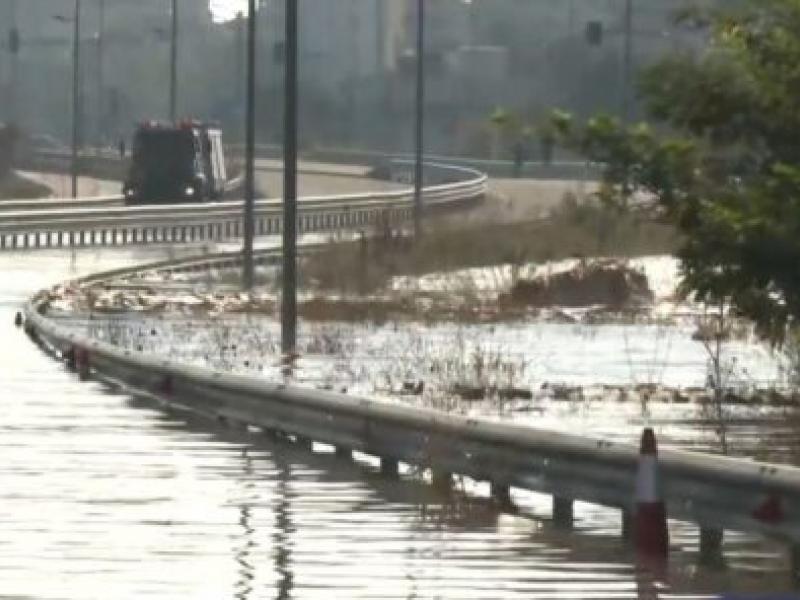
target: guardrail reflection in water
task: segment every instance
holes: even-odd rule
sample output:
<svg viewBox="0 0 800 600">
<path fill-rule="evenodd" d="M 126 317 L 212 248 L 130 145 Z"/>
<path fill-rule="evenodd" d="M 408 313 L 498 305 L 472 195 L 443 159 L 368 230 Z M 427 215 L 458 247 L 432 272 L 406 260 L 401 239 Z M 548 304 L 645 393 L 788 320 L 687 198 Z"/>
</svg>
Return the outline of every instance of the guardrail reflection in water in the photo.
<svg viewBox="0 0 800 600">
<path fill-rule="evenodd" d="M 0 213 L 0 249 L 105 246 L 158 243 L 188 243 L 202 241 L 223 241 L 239 238 L 242 233 L 242 201 L 231 201 L 205 204 L 125 207 L 112 206 L 69 208 L 49 208 L 42 210 L 6 211 Z M 386 220 L 401 222 L 412 218 L 413 193 L 409 190 L 385 192 L 308 197 L 302 198 L 299 205 L 299 233 L 322 232 L 367 227 Z M 473 170 L 443 165 L 428 165 L 428 169 L 439 173 L 444 181 L 456 181 L 425 187 L 424 200 L 427 209 L 445 208 L 482 198 L 487 191 L 487 176 Z M 280 234 L 282 230 L 282 202 L 278 199 L 258 200 L 255 209 L 256 235 Z"/>
<path fill-rule="evenodd" d="M 507 498 L 511 486 L 553 495 L 554 518 L 569 526 L 573 501 L 578 500 L 620 509 L 625 534 L 635 507 L 633 492 L 639 460 L 637 447 L 510 424 L 486 421 L 334 393 L 277 384 L 256 377 L 219 372 L 187 366 L 125 350 L 69 332 L 45 316 L 47 294 L 35 297 L 26 308 L 26 325 L 30 333 L 65 356 L 82 356 L 82 369 L 148 391 L 212 417 L 331 444 L 345 454 L 355 450 L 380 457 L 384 470 L 395 474 L 398 461 L 432 469 L 437 478 L 447 480 L 452 473 L 490 482 L 497 498 Z M 721 552 L 724 529 L 760 534 L 790 544 L 794 576 L 800 571 L 800 469 L 682 451 L 661 449 L 657 461 L 669 517 L 696 523 L 701 527 L 701 552 Z M 237 265 L 239 257 L 235 252 L 116 271 L 87 277 L 78 284 L 96 283 L 117 277 L 152 271 L 183 272 Z M 260 263 L 274 263 L 281 259 L 278 250 L 259 252 Z"/>
</svg>

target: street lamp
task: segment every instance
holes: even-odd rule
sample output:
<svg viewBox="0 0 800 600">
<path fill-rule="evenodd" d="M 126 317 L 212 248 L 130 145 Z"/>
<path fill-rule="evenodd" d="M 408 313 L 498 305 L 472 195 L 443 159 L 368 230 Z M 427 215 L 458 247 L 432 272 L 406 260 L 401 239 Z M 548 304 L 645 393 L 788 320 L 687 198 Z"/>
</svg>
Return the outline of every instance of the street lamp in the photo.
<svg viewBox="0 0 800 600">
<path fill-rule="evenodd" d="M 73 24 L 73 47 L 72 51 L 73 57 L 72 109 L 71 161 L 70 165 L 72 198 L 77 198 L 78 192 L 78 148 L 80 140 L 80 111 L 81 107 L 80 82 L 80 26 L 81 0 L 75 0 L 74 7 L 74 14 L 71 19 L 62 15 L 55 15 L 54 19 L 61 22 Z"/>
<path fill-rule="evenodd" d="M 424 171 L 423 167 L 424 133 L 425 67 L 424 57 L 425 49 L 424 25 L 425 17 L 424 0 L 417 0 L 417 37 L 416 52 L 417 58 L 416 81 L 415 130 L 415 166 L 414 189 L 414 230 L 415 240 L 419 240 L 422 233 L 422 194 Z"/>
<path fill-rule="evenodd" d="M 623 98 L 622 107 L 623 117 L 626 123 L 630 123 L 632 119 L 631 110 L 631 93 L 633 38 L 633 7 L 632 0 L 625 0 L 624 17 L 624 47 L 623 70 Z"/>
<path fill-rule="evenodd" d="M 284 133 L 284 212 L 283 235 L 283 277 L 281 349 L 284 356 L 290 361 L 296 350 L 297 324 L 297 181 L 298 93 L 298 11 L 297 0 L 285 0 L 286 26 Z"/>
<path fill-rule="evenodd" d="M 247 35 L 247 50 L 246 111 L 245 134 L 245 189 L 244 218 L 243 279 L 243 289 L 251 290 L 254 283 L 254 262 L 253 258 L 254 234 L 254 197 L 255 193 L 254 170 L 255 126 L 255 67 L 256 25 L 256 0 L 248 0 Z"/>
<path fill-rule="evenodd" d="M 621 114 L 624 122 L 628 123 L 632 120 L 631 109 L 631 95 L 633 71 L 633 0 L 624 0 L 623 26 L 621 32 L 623 36 L 623 48 L 621 98 Z M 585 33 L 588 44 L 594 46 L 602 45 L 604 35 L 603 24 L 599 21 L 591 21 L 587 23 Z"/>
<path fill-rule="evenodd" d="M 178 50 L 177 46 L 178 42 L 178 0 L 171 0 L 171 43 L 170 66 L 170 90 L 169 109 L 170 119 L 174 122 L 177 116 L 177 72 Z"/>
<path fill-rule="evenodd" d="M 18 58 L 20 47 L 20 38 L 19 31 L 17 27 L 17 11 L 16 0 L 10 0 L 9 10 L 8 51 L 10 55 L 10 68 L 9 83 L 7 101 L 8 105 L 7 114 L 9 123 L 14 123 L 17 119 L 16 109 L 17 103 L 16 92 L 18 68 Z"/>
<path fill-rule="evenodd" d="M 105 11 L 105 0 L 98 0 L 98 32 L 96 37 L 97 67 L 97 126 L 97 140 L 98 144 L 102 141 L 105 125 L 104 79 L 104 55 Z"/>
</svg>

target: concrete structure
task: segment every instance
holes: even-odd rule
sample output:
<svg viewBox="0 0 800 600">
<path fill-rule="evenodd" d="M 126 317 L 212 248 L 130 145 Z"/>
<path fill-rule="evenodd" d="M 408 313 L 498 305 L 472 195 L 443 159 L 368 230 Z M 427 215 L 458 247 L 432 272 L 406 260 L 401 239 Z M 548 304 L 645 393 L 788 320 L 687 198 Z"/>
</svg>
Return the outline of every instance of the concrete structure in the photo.
<svg viewBox="0 0 800 600">
<path fill-rule="evenodd" d="M 300 45 L 300 75 L 303 84 L 331 94 L 351 93 L 357 86 L 394 70 L 403 45 L 405 7 L 394 0 L 305 0 L 299 5 L 301 26 Z M 259 35 L 263 50 L 260 56 L 271 57 L 273 67 L 282 64 L 284 37 L 284 0 L 262 0 L 259 15 Z M 266 69 L 267 77 L 278 82 L 282 75 L 281 69 Z"/>
</svg>

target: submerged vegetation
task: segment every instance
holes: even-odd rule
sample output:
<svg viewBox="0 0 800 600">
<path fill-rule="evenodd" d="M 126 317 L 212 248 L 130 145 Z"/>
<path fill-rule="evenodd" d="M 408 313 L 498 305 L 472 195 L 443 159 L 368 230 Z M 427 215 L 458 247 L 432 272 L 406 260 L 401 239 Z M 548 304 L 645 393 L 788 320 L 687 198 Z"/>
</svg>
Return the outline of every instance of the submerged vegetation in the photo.
<svg viewBox="0 0 800 600">
<path fill-rule="evenodd" d="M 670 253 L 678 247 L 678 234 L 673 227 L 653 219 L 648 215 L 620 211 L 594 203 L 579 203 L 574 195 L 567 195 L 561 205 L 549 213 L 546 218 L 509 223 L 501 222 L 468 223 L 462 227 L 442 220 L 432 220 L 422 240 L 413 245 L 400 231 L 386 228 L 374 236 L 355 243 L 331 242 L 325 251 L 309 257 L 303 265 L 303 274 L 309 287 L 333 292 L 367 294 L 385 288 L 394 276 L 413 275 L 475 267 L 537 263 L 569 258 L 603 256 L 631 257 Z"/>
</svg>

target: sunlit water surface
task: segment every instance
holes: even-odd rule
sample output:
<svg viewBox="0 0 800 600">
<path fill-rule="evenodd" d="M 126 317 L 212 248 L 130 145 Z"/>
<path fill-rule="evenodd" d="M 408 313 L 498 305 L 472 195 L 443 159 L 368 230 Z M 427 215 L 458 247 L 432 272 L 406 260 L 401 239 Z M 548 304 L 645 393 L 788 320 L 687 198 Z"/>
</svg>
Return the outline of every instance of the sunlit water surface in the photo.
<svg viewBox="0 0 800 600">
<path fill-rule="evenodd" d="M 0 254 L 0 400 L 0 597 L 48 599 L 139 598 L 693 598 L 713 596 L 723 591 L 789 591 L 788 557 L 781 547 L 735 534 L 726 536 L 727 569 L 698 567 L 696 528 L 672 523 L 672 557 L 668 572 L 654 575 L 636 566 L 635 557 L 619 538 L 619 515 L 614 511 L 578 503 L 575 532 L 561 532 L 549 523 L 549 498 L 515 492 L 523 513 L 515 516 L 500 514 L 485 499 L 485 487 L 466 483 L 469 494 L 443 498 L 406 472 L 402 481 L 386 480 L 375 474 L 374 461 L 344 462 L 319 447 L 314 455 L 253 432 L 229 431 L 95 382 L 83 383 L 27 340 L 12 324 L 14 313 L 34 290 L 72 275 L 161 257 L 155 249 L 146 255 L 134 252 L 79 253 L 75 265 L 59 253 Z"/>
</svg>

